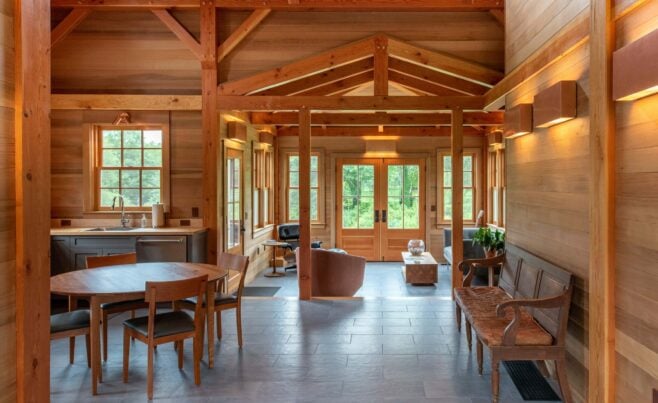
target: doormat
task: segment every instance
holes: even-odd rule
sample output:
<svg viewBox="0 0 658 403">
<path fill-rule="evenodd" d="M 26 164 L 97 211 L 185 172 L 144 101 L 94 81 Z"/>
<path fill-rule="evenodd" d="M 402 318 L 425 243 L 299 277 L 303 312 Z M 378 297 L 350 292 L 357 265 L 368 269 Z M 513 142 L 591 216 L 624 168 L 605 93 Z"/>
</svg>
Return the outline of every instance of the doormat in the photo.
<svg viewBox="0 0 658 403">
<path fill-rule="evenodd" d="M 243 296 L 250 297 L 272 297 L 279 291 L 281 287 L 265 287 L 249 286 L 245 286 L 243 292 Z"/>
<path fill-rule="evenodd" d="M 503 363 L 512 379 L 519 392 L 525 401 L 561 401 L 560 397 L 555 392 L 536 366 L 532 361 L 504 361 Z"/>
</svg>

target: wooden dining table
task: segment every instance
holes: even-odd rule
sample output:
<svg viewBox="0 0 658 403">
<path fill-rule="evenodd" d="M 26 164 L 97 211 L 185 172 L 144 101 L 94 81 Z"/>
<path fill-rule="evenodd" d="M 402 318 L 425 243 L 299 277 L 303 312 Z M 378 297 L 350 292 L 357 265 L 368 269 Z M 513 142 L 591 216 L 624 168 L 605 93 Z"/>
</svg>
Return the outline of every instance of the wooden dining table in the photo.
<svg viewBox="0 0 658 403">
<path fill-rule="evenodd" d="M 213 301 L 218 282 L 227 278 L 229 271 L 210 264 L 190 263 L 159 262 L 157 263 L 143 263 L 120 265 L 73 271 L 51 277 L 51 293 L 65 296 L 89 299 L 90 303 L 90 321 L 92 389 L 92 394 L 97 394 L 97 384 L 102 381 L 102 373 L 100 356 L 100 304 L 144 298 L 146 281 L 171 281 L 187 279 L 208 274 L 208 284 L 206 292 L 206 301 Z M 206 304 L 207 308 L 206 317 L 208 340 L 208 366 L 212 367 L 214 363 L 214 304 Z"/>
</svg>

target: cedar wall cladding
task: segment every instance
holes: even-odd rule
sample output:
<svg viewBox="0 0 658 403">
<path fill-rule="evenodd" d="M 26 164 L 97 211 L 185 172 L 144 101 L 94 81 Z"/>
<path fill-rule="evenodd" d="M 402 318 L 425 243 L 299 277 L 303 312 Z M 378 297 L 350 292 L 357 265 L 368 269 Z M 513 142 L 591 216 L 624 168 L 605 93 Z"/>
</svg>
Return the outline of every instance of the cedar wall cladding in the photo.
<svg viewBox="0 0 658 403">
<path fill-rule="evenodd" d="M 507 205 L 507 240 L 573 273 L 576 278 L 574 295 L 570 314 L 567 339 L 569 381 L 576 401 L 586 401 L 587 391 L 588 296 L 587 287 L 589 264 L 589 92 L 588 68 L 589 64 L 589 45 L 583 44 L 524 83 L 506 97 L 506 107 L 510 108 L 520 103 L 532 103 L 534 95 L 561 80 L 575 80 L 577 84 L 577 118 L 546 129 L 537 129 L 532 133 L 506 142 Z M 506 44 L 508 65 L 518 65 L 543 46 L 549 44 L 553 35 L 563 31 L 570 25 L 589 16 L 588 1 L 579 0 L 572 2 L 563 1 L 545 2 L 538 8 L 531 7 L 528 1 L 508 0 L 506 4 L 507 30 Z M 551 14 L 554 18 L 546 18 L 545 13 Z M 534 38 L 529 43 L 523 38 Z"/>
<path fill-rule="evenodd" d="M 633 102 L 617 102 L 616 107 L 617 176 L 616 203 L 616 383 L 617 402 L 650 403 L 652 389 L 658 389 L 658 281 L 658 241 L 656 237 L 658 222 L 658 94 Z M 648 1 L 617 21 L 617 48 L 624 46 L 658 28 L 658 1 Z M 618 3 L 629 3 L 633 2 L 619 0 Z"/>
<path fill-rule="evenodd" d="M 112 123 L 120 112 L 111 111 L 55 110 L 51 114 L 51 131 L 52 135 L 51 162 L 52 183 L 51 208 L 51 218 L 83 218 L 83 157 L 84 143 L 87 139 L 91 125 L 101 123 Z M 202 157 L 201 115 L 199 111 L 130 111 L 131 122 L 169 125 L 170 133 L 170 163 L 171 195 L 170 218 L 194 218 L 193 209 L 198 208 L 198 217 L 202 217 Z M 99 214 L 86 215 L 87 218 L 98 218 Z"/>
<path fill-rule="evenodd" d="M 0 225 L 0 340 L 0 355 L 3 364 L 0 368 L 0 389 L 2 393 L 0 401 L 12 402 L 16 400 L 16 336 L 15 313 L 16 257 L 15 218 L 15 160 L 14 153 L 15 149 L 14 130 L 14 35 L 14 2 L 8 0 L 2 2 L 0 9 L 0 24 L 3 28 L 3 33 L 0 37 L 0 59 L 2 63 L 0 67 Z"/>
</svg>

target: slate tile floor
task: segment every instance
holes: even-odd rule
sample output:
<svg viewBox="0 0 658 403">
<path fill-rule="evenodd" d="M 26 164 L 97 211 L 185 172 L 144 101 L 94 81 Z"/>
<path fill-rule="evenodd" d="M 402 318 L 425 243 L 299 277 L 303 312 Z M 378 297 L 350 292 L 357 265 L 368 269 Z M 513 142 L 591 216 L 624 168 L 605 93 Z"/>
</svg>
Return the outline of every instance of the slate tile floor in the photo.
<svg viewBox="0 0 658 403">
<path fill-rule="evenodd" d="M 444 291 L 444 296 L 371 298 L 344 300 L 299 301 L 295 298 L 245 298 L 243 316 L 245 347 L 238 350 L 234 313 L 224 313 L 224 337 L 217 345 L 215 368 L 210 369 L 202 362 L 202 385 L 194 386 L 191 362 L 191 342 L 186 343 L 185 368 L 180 372 L 172 345 L 163 345 L 157 351 L 155 361 L 155 401 L 172 402 L 418 402 L 482 403 L 491 401 L 489 361 L 486 357 L 484 376 L 477 375 L 475 353 L 468 351 L 464 335 L 456 331 L 452 302 Z M 100 396 L 90 396 L 90 372 L 86 366 L 83 339 L 78 337 L 75 365 L 68 365 L 68 342 L 64 340 L 53 341 L 51 353 L 51 397 L 53 402 L 146 402 L 146 347 L 140 343 L 132 344 L 129 384 L 121 381 L 122 350 L 121 323 L 124 315 L 110 321 L 110 357 L 104 367 L 104 383 L 99 386 Z M 521 398 L 501 365 L 501 402 L 522 402 Z M 440 281 L 448 284 L 448 274 L 443 270 Z"/>
</svg>

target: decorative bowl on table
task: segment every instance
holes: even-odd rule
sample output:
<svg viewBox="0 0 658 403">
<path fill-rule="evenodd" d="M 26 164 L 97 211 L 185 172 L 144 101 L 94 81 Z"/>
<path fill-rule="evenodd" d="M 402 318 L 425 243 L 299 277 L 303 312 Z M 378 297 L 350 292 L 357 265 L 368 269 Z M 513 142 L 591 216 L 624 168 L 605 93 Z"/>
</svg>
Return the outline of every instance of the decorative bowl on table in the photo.
<svg viewBox="0 0 658 403">
<path fill-rule="evenodd" d="M 424 251 L 425 253 L 425 244 L 423 240 L 410 240 L 408 244 L 408 249 L 409 253 L 413 256 L 421 256 Z"/>
</svg>

